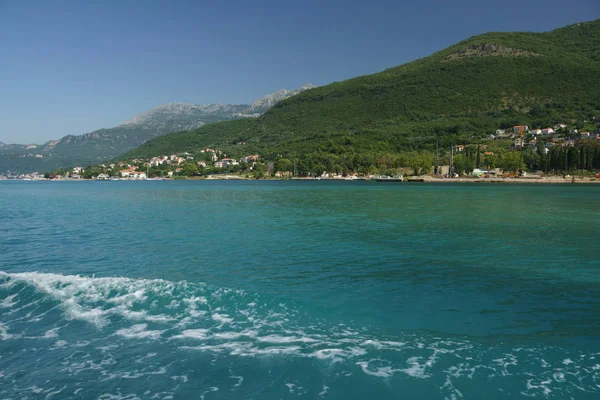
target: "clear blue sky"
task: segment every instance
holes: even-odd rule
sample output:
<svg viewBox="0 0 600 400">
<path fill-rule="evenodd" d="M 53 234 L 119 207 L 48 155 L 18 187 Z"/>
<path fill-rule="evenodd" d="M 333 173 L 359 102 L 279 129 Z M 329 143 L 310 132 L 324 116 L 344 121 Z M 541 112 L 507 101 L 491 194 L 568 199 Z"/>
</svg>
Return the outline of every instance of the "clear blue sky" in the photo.
<svg viewBox="0 0 600 400">
<path fill-rule="evenodd" d="M 101 128 L 114 126 L 157 105 L 175 101 L 197 103 L 249 103 L 255 98 L 282 88 L 295 88 L 309 82 L 320 85 L 378 71 L 423 57 L 468 37 L 489 31 L 544 31 L 600 17 L 600 0 L 537 0 L 371 1 L 201 1 L 122 1 L 0 0 L 0 141 L 7 143 L 40 143 L 69 134 L 82 134 Z"/>
</svg>

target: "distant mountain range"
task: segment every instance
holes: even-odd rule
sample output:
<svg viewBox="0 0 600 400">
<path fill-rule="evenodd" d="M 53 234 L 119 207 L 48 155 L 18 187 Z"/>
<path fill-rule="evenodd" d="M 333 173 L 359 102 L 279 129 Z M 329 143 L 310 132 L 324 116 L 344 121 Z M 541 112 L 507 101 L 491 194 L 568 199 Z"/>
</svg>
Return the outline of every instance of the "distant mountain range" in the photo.
<svg viewBox="0 0 600 400">
<path fill-rule="evenodd" d="M 196 129 L 206 124 L 222 121 L 247 118 L 256 118 L 280 101 L 316 86 L 309 84 L 294 90 L 281 90 L 256 99 L 251 105 L 211 104 L 198 105 L 183 103 L 170 103 L 156 107 L 114 128 L 102 129 L 81 135 L 69 135 L 57 140 L 51 140 L 42 145 L 6 144 L 0 141 L 0 173 L 7 172 L 23 173 L 36 171 L 40 172 L 79 165 L 86 165 L 111 159 L 141 145 L 149 140 L 169 133 Z"/>
</svg>

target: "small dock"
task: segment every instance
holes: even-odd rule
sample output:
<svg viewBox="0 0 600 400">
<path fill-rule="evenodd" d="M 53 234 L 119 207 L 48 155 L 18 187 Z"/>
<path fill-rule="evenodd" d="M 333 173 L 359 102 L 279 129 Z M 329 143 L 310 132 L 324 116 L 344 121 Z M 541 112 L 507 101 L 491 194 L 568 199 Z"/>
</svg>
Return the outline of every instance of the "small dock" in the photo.
<svg viewBox="0 0 600 400">
<path fill-rule="evenodd" d="M 397 182 L 395 183 L 401 182 L 405 182 L 403 178 L 379 178 L 375 180 L 378 182 Z"/>
</svg>

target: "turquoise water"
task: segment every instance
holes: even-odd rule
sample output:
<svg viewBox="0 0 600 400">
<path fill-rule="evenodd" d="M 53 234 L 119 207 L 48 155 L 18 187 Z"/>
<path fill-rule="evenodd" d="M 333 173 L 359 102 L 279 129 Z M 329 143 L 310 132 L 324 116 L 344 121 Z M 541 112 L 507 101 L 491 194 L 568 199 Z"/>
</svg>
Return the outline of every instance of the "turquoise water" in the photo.
<svg viewBox="0 0 600 400">
<path fill-rule="evenodd" d="M 598 244 L 600 225 L 600 185 L 443 185 L 354 182 L 163 182 L 0 182 L 0 398 L 201 399 L 352 399 L 356 398 L 499 399 L 513 398 L 600 399 L 600 268 Z"/>
</svg>

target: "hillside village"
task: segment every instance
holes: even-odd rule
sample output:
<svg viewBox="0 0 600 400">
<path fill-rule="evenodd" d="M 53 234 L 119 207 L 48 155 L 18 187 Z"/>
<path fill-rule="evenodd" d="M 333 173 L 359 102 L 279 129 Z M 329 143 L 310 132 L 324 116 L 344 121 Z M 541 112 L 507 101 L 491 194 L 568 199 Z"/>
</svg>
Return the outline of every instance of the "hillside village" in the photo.
<svg viewBox="0 0 600 400">
<path fill-rule="evenodd" d="M 273 159 L 264 159 L 257 153 L 236 158 L 230 157 L 221 150 L 207 147 L 195 152 L 191 150 L 181 153 L 155 156 L 148 159 L 136 158 L 130 160 L 55 171 L 42 174 L 38 173 L 16 176 L 0 176 L 0 179 L 63 180 L 95 179 L 100 180 L 118 180 L 177 179 L 203 176 L 215 178 L 222 176 L 243 175 L 248 178 L 282 178 L 301 177 L 339 179 L 376 178 L 383 176 L 413 175 L 430 174 L 449 177 L 493 175 L 498 176 L 514 176 L 528 172 L 538 174 L 562 174 L 574 170 L 596 170 L 600 168 L 600 128 L 594 132 L 572 128 L 562 122 L 545 128 L 531 128 L 526 125 L 517 125 L 510 128 L 500 128 L 480 141 L 461 144 L 453 143 L 450 149 L 440 149 L 437 155 L 425 152 L 407 156 L 399 155 L 397 160 L 379 162 L 385 156 L 377 157 L 370 168 L 346 168 L 334 165 L 327 168 L 325 160 L 320 167 L 307 167 L 306 157 L 293 160 L 280 155 Z"/>
<path fill-rule="evenodd" d="M 529 147 L 536 147 L 538 143 L 538 138 L 546 137 L 552 139 L 544 145 L 548 150 L 556 145 L 565 147 L 566 146 L 573 147 L 581 140 L 594 138 L 600 141 L 600 132 L 592 133 L 585 131 L 580 132 L 576 129 L 568 129 L 567 124 L 558 124 L 553 127 L 531 129 L 526 125 L 514 126 L 511 132 L 506 129 L 498 129 L 495 134 L 489 135 L 489 140 L 510 139 L 514 140 L 514 148 Z"/>
<path fill-rule="evenodd" d="M 186 152 L 180 154 L 164 155 L 153 157 L 149 160 L 133 159 L 127 162 L 123 161 L 86 167 L 78 166 L 68 170 L 60 170 L 42 175 L 37 173 L 18 176 L 13 177 L 19 179 L 44 179 L 59 180 L 66 179 L 73 180 L 86 179 L 109 180 L 131 180 L 162 179 L 197 176 L 202 172 L 219 172 L 220 170 L 230 172 L 252 172 L 255 168 L 260 157 L 256 154 L 246 156 L 236 159 L 229 157 L 220 150 L 208 148 L 201 150 L 196 156 Z"/>
</svg>

